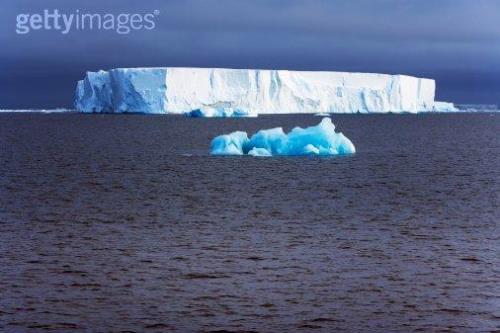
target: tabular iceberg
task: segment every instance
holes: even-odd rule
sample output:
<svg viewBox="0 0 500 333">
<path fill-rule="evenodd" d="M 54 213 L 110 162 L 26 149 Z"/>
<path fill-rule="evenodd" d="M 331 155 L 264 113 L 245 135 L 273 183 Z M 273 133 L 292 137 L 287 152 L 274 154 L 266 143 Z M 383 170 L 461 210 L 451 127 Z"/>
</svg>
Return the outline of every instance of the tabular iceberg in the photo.
<svg viewBox="0 0 500 333">
<path fill-rule="evenodd" d="M 294 128 L 290 133 L 286 134 L 281 127 L 258 131 L 249 139 L 246 132 L 239 131 L 224 135 L 219 136 L 213 139 L 211 143 L 211 155 L 241 155 L 264 156 L 283 156 L 290 155 L 294 156 L 305 155 L 338 155 L 351 154 L 355 153 L 355 147 L 351 141 L 341 133 L 335 133 L 335 127 L 330 118 L 323 118 L 321 122 L 316 126 L 309 127 L 304 129 L 299 127 Z"/>
<path fill-rule="evenodd" d="M 164 67 L 166 68 L 124 68 L 107 71 L 88 72 L 85 78 L 77 83 L 75 102 L 75 108 L 81 112 L 117 112 L 166 113 L 181 114 L 205 108 L 215 108 L 250 109 L 260 114 L 273 113 L 341 113 L 370 112 L 408 112 L 433 111 L 435 104 L 435 80 L 408 76 L 366 73 L 294 71 L 280 70 L 189 68 Z"/>
</svg>

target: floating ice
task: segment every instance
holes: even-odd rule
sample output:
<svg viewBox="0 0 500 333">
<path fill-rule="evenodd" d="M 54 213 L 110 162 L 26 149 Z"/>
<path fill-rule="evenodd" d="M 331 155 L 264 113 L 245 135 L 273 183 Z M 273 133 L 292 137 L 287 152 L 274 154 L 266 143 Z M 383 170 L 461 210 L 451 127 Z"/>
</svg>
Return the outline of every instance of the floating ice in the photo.
<svg viewBox="0 0 500 333">
<path fill-rule="evenodd" d="M 239 69 L 203 68 L 184 68 L 164 67 L 162 68 L 123 68 L 87 73 L 84 79 L 78 82 L 75 97 L 75 108 L 81 112 L 101 112 L 124 113 L 130 112 L 183 114 L 190 111 L 206 107 L 219 108 L 240 108 L 254 110 L 259 114 L 286 113 L 334 113 L 409 112 L 432 111 L 434 106 L 435 90 L 435 81 L 431 79 L 419 78 L 403 75 L 394 75 L 366 73 Z"/>
<path fill-rule="evenodd" d="M 67 113 L 76 112 L 76 110 L 69 109 L 63 108 L 57 108 L 53 109 L 0 109 L 0 113 Z"/>
<path fill-rule="evenodd" d="M 257 117 L 257 114 L 250 111 L 251 110 L 240 108 L 216 107 L 203 107 L 196 109 L 189 112 L 185 113 L 186 116 L 198 118 L 202 118 L 219 117 L 223 118 L 234 117 Z"/>
<path fill-rule="evenodd" d="M 246 148 L 249 140 L 246 132 L 238 131 L 227 135 L 222 135 L 217 137 L 212 140 L 211 147 L 211 155 L 243 155 L 244 151 L 248 151 Z"/>
<path fill-rule="evenodd" d="M 498 105 L 494 104 L 460 104 L 456 105 L 456 107 L 459 111 L 476 112 L 487 112 L 498 111 L 499 109 Z"/>
<path fill-rule="evenodd" d="M 433 107 L 433 111 L 438 112 L 454 112 L 459 111 L 458 108 L 455 107 L 454 103 L 438 101 L 435 101 Z"/>
<path fill-rule="evenodd" d="M 212 140 L 211 147 L 211 155 L 239 155 L 266 156 L 303 155 L 338 155 L 351 154 L 355 153 L 355 147 L 351 141 L 341 133 L 335 133 L 335 127 L 330 118 L 323 118 L 319 124 L 315 126 L 304 128 L 297 127 L 287 134 L 280 128 L 261 130 L 256 133 L 249 139 L 247 133 L 240 131 L 225 135 L 218 136 Z"/>
</svg>

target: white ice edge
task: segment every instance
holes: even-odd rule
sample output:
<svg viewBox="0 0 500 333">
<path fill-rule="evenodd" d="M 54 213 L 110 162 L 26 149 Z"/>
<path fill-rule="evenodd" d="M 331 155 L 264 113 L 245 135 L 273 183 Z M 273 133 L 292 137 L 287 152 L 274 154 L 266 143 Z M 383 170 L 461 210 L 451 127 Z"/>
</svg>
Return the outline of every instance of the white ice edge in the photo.
<svg viewBox="0 0 500 333">
<path fill-rule="evenodd" d="M 403 75 L 363 73 L 245 69 L 194 68 L 162 67 L 160 68 L 120 68 L 107 71 L 88 72 L 83 80 L 77 83 L 75 98 L 75 108 L 81 112 L 97 112 L 124 113 L 131 112 L 169 114 L 182 114 L 203 108 L 238 108 L 252 110 L 259 114 L 320 113 L 408 113 L 436 111 L 447 112 L 457 110 L 452 103 L 434 101 L 436 85 L 434 80 Z"/>
</svg>

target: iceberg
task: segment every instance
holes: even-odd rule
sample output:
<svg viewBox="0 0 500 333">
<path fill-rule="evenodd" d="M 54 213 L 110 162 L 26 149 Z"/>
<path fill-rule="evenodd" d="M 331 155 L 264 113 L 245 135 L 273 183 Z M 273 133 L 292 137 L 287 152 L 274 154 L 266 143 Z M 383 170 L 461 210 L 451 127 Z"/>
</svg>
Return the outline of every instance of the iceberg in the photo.
<svg viewBox="0 0 500 333">
<path fill-rule="evenodd" d="M 203 107 L 198 109 L 187 112 L 185 115 L 189 117 L 200 118 L 221 117 L 219 118 L 238 117 L 257 117 L 257 113 L 255 113 L 247 109 L 235 108 L 229 108 L 221 107 L 217 108 L 211 107 Z"/>
<path fill-rule="evenodd" d="M 211 145 L 211 155 L 243 155 L 245 151 L 249 151 L 248 148 L 248 144 L 249 140 L 246 132 L 239 131 L 226 135 L 222 135 L 217 137 L 212 140 Z"/>
<path fill-rule="evenodd" d="M 458 104 L 456 106 L 459 111 L 476 112 L 489 112 L 498 111 L 499 109 L 498 105 L 494 104 Z"/>
<path fill-rule="evenodd" d="M 454 104 L 455 103 L 435 101 L 433 107 L 433 111 L 438 112 L 455 112 L 459 111 L 458 108 L 456 108 Z"/>
<path fill-rule="evenodd" d="M 0 109 L 0 113 L 42 113 L 46 114 L 55 113 L 72 113 L 77 111 L 75 110 L 63 108 L 55 108 L 53 109 Z"/>
<path fill-rule="evenodd" d="M 265 157 L 272 156 L 289 156 L 312 155 L 343 155 L 356 153 L 355 147 L 351 141 L 341 133 L 335 132 L 335 126 L 330 118 L 323 118 L 318 125 L 306 128 L 296 127 L 289 133 L 285 133 L 281 127 L 270 129 L 260 130 L 249 138 L 246 132 L 239 131 L 228 134 L 218 136 L 211 141 L 211 155 L 242 155 L 261 156 Z"/>
<path fill-rule="evenodd" d="M 231 109 L 250 110 L 259 114 L 288 113 L 334 113 L 407 112 L 433 111 L 435 107 L 435 80 L 403 75 L 364 73 L 244 69 L 159 67 L 161 68 L 120 68 L 107 71 L 88 72 L 83 80 L 78 81 L 75 94 L 75 107 L 79 112 L 100 113 L 126 113 L 130 112 L 151 113 L 186 114 L 195 110 Z M 207 114 L 201 111 L 200 115 Z"/>
</svg>

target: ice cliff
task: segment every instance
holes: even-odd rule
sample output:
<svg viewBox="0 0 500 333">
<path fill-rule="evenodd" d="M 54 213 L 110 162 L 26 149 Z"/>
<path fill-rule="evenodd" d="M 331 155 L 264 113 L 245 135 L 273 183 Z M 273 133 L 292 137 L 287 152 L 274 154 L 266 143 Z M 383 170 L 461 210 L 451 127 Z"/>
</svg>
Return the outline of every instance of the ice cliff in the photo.
<svg viewBox="0 0 500 333">
<path fill-rule="evenodd" d="M 404 75 L 394 75 L 363 73 L 298 71 L 277 70 L 216 69 L 204 68 L 125 68 L 106 71 L 88 72 L 85 78 L 77 83 L 75 102 L 75 108 L 81 112 L 115 112 L 168 113 L 181 114 L 205 108 L 227 108 L 252 110 L 260 114 L 273 113 L 324 113 L 387 112 L 414 112 L 435 110 L 435 81 L 431 79 L 418 78 Z M 436 104 L 441 109 L 444 105 Z"/>
<path fill-rule="evenodd" d="M 330 118 L 323 118 L 321 122 L 316 126 L 306 128 L 296 127 L 289 133 L 285 133 L 281 127 L 259 131 L 249 138 L 246 132 L 239 131 L 224 135 L 219 136 L 213 139 L 211 143 L 211 155 L 241 155 L 264 156 L 278 156 L 321 155 L 342 155 L 355 153 L 355 147 L 350 140 L 341 133 L 335 133 L 335 127 Z"/>
</svg>

